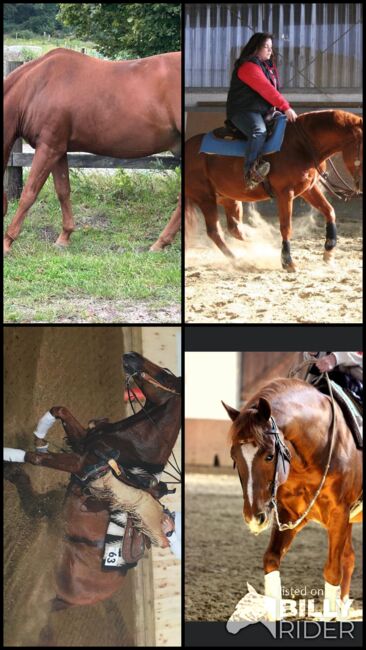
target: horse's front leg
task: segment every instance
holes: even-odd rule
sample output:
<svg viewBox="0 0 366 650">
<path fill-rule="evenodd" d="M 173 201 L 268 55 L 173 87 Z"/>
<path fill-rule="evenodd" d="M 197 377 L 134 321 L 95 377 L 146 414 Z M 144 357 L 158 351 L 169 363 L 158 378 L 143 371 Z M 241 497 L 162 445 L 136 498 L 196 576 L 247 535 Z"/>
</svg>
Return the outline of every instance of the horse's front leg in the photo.
<svg viewBox="0 0 366 650">
<path fill-rule="evenodd" d="M 56 469 L 70 473 L 76 473 L 80 471 L 83 463 L 83 459 L 80 455 L 72 453 L 31 452 L 20 449 L 4 448 L 3 460 L 9 462 L 24 462 Z"/>
<path fill-rule="evenodd" d="M 67 247 L 70 243 L 70 236 L 75 229 L 75 224 L 72 213 L 72 209 L 70 199 L 71 187 L 70 189 L 69 170 L 67 154 L 66 152 L 55 164 L 52 170 L 55 188 L 60 203 L 62 214 L 63 228 L 55 244 L 58 247 Z"/>
<path fill-rule="evenodd" d="M 313 187 L 305 192 L 301 195 L 304 200 L 323 214 L 326 220 L 326 239 L 324 249 L 323 260 L 326 262 L 330 262 L 334 257 L 337 238 L 336 217 L 334 209 L 324 196 L 318 187 L 315 184 Z"/>
<path fill-rule="evenodd" d="M 355 553 L 352 544 L 352 524 L 349 524 L 348 527 L 347 537 L 345 546 L 343 550 L 343 556 L 342 561 L 343 569 L 341 583 L 341 598 L 343 603 L 347 603 L 349 599 L 351 580 L 354 569 L 355 563 Z"/>
<path fill-rule="evenodd" d="M 82 457 L 77 454 L 71 453 L 34 452 L 26 451 L 25 453 L 24 462 L 28 462 L 35 465 L 39 465 L 72 473 L 78 473 L 82 466 Z"/>
<path fill-rule="evenodd" d="M 48 176 L 52 168 L 60 157 L 59 151 L 42 142 L 36 149 L 28 179 L 25 185 L 21 195 L 16 213 L 12 221 L 8 227 L 4 239 L 4 255 L 8 253 L 13 242 L 18 237 L 25 217 L 28 211 L 34 203 Z"/>
<path fill-rule="evenodd" d="M 292 233 L 292 216 L 294 193 L 292 190 L 278 195 L 277 199 L 278 203 L 280 224 L 280 230 L 282 237 L 282 242 L 281 261 L 283 269 L 292 272 L 296 271 L 296 267 L 291 257 L 290 240 Z"/>
<path fill-rule="evenodd" d="M 87 435 L 88 431 L 82 426 L 70 412 L 68 409 L 62 406 L 53 406 L 49 412 L 53 418 L 61 420 L 64 429 L 68 439 L 71 445 L 74 443 L 82 442 Z M 35 432 L 36 436 L 38 434 Z"/>
<path fill-rule="evenodd" d="M 341 591 L 341 583 L 343 575 L 343 570 L 344 552 L 347 547 L 350 526 L 349 521 L 349 509 L 337 511 L 330 517 L 330 524 L 328 528 L 328 556 L 323 573 L 325 581 L 324 596 L 324 610 L 325 618 L 334 618 L 338 615 L 340 607 Z"/>
<path fill-rule="evenodd" d="M 280 532 L 276 524 L 274 524 L 269 544 L 263 558 L 265 594 L 267 598 L 268 615 L 270 620 L 279 620 L 281 617 L 281 602 L 282 594 L 280 572 L 280 563 L 288 550 L 293 540 L 299 531 L 306 523 L 302 523 L 297 528 Z M 280 521 L 288 521 L 292 517 L 285 511 L 280 511 L 279 514 Z"/>
</svg>

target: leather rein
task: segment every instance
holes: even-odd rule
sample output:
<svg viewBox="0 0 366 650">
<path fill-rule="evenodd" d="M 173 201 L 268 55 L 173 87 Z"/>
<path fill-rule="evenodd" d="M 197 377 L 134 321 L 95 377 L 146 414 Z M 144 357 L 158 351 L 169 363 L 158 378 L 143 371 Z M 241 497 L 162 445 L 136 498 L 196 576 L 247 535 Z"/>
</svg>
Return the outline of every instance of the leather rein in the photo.
<svg viewBox="0 0 366 650">
<path fill-rule="evenodd" d="M 286 472 L 285 462 L 286 460 L 289 464 L 291 460 L 291 455 L 289 450 L 287 446 L 281 441 L 279 434 L 279 430 L 275 420 L 271 415 L 270 419 L 271 423 L 271 429 L 266 431 L 265 434 L 270 435 L 274 435 L 274 439 L 275 451 L 276 456 L 274 477 L 271 486 L 271 503 L 275 502 L 277 489 L 279 483 L 278 479 L 279 471 L 279 465 L 281 461 L 283 466 L 283 471 Z"/>
<path fill-rule="evenodd" d="M 277 525 L 280 531 L 296 528 L 305 518 L 309 513 L 318 497 L 327 476 L 331 460 L 335 436 L 335 428 L 336 424 L 334 399 L 331 385 L 328 374 L 325 371 L 324 375 L 328 384 L 328 387 L 331 400 L 332 410 L 332 421 L 331 436 L 326 466 L 323 473 L 322 479 L 314 496 L 305 511 L 295 522 L 281 523 L 279 519 L 276 495 L 279 482 L 278 478 L 280 469 L 280 463 L 282 462 L 284 472 L 286 472 L 285 461 L 291 463 L 291 454 L 288 448 L 282 441 L 279 435 L 279 430 L 274 417 L 270 415 L 271 429 L 265 430 L 264 435 L 274 435 L 275 455 L 275 465 L 274 476 L 271 485 L 271 495 L 270 504 L 274 510 Z M 313 364 L 315 360 L 310 360 L 304 362 L 292 372 L 289 376 L 293 376 L 302 368 Z M 239 470 L 238 472 L 241 484 L 242 481 Z M 236 465 L 234 460 L 233 469 Z"/>
<path fill-rule="evenodd" d="M 297 132 L 300 137 L 305 148 L 312 158 L 314 166 L 320 177 L 319 180 L 326 189 L 335 197 L 344 201 L 363 195 L 363 192 L 359 190 L 361 161 L 360 159 L 361 145 L 361 139 L 358 145 L 357 158 L 355 159 L 354 164 L 356 168 L 356 172 L 353 178 L 355 185 L 355 189 L 351 187 L 339 173 L 335 167 L 333 162 L 330 157 L 328 161 L 338 179 L 343 183 L 344 187 L 337 185 L 329 180 L 329 172 L 321 170 L 318 155 L 315 151 L 308 136 L 300 122 L 296 119 L 294 126 Z"/>
<path fill-rule="evenodd" d="M 334 443 L 335 435 L 336 418 L 335 415 L 335 403 L 330 380 L 327 372 L 324 372 L 328 387 L 331 400 L 332 412 L 332 421 L 331 436 L 326 466 L 323 473 L 322 479 L 314 496 L 305 511 L 295 522 L 281 523 L 279 520 L 276 496 L 272 496 L 271 502 L 273 506 L 277 525 L 280 531 L 296 528 L 305 518 L 309 513 L 315 503 L 324 484 L 330 466 Z M 295 375 L 302 368 L 313 364 L 315 360 L 307 360 L 289 374 L 290 377 Z M 277 476 L 277 463 L 276 465 L 275 479 Z"/>
</svg>

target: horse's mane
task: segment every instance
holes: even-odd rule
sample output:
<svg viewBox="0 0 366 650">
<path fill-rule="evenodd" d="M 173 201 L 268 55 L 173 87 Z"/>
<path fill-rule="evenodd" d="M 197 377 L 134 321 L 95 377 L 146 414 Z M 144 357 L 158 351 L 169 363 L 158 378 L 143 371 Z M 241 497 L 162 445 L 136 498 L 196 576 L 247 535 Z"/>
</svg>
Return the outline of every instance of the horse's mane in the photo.
<svg viewBox="0 0 366 650">
<path fill-rule="evenodd" d="M 277 378 L 266 383 L 261 387 L 246 402 L 235 421 L 233 422 L 229 432 L 232 445 L 253 441 L 256 445 L 260 446 L 264 444 L 264 439 L 263 424 L 258 423 L 258 413 L 257 406 L 260 398 L 266 399 L 270 404 L 280 395 L 285 392 L 305 384 L 303 380 L 283 378 Z"/>
<path fill-rule="evenodd" d="M 359 116 L 349 112 L 341 110 L 322 110 L 320 111 L 313 111 L 301 114 L 297 118 L 302 123 L 304 127 L 308 126 L 312 128 L 322 127 L 331 124 L 342 129 L 347 128 L 353 129 L 355 127 L 363 127 L 363 118 Z"/>
</svg>

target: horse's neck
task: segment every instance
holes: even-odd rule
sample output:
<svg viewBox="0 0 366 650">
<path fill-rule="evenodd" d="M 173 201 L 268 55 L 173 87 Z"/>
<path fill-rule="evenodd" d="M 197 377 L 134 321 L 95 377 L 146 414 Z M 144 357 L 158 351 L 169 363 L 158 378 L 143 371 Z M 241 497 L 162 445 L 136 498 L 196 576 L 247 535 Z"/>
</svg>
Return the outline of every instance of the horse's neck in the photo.
<svg viewBox="0 0 366 650">
<path fill-rule="evenodd" d="M 342 150 L 347 136 L 345 129 L 340 127 L 330 116 L 324 116 L 322 120 L 314 125 L 309 122 L 309 120 L 304 120 L 303 128 L 314 150 L 317 154 L 319 162 L 322 162 L 334 154 Z"/>
<path fill-rule="evenodd" d="M 141 460 L 148 463 L 165 465 L 177 439 L 180 427 L 180 398 L 173 396 L 163 405 L 158 406 L 154 405 L 150 408 L 146 408 L 135 415 L 106 427 L 97 441 L 105 442 L 114 448 L 121 450 L 121 456 L 127 457 L 130 461 Z"/>
</svg>

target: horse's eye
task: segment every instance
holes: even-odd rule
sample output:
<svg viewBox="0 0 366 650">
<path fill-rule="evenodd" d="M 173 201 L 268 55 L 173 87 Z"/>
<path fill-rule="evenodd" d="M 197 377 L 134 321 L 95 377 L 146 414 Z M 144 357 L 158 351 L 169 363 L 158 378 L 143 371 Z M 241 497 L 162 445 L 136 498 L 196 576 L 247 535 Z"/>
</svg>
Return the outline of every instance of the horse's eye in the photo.
<svg viewBox="0 0 366 650">
<path fill-rule="evenodd" d="M 271 462 L 273 460 L 274 456 L 273 454 L 270 454 L 266 456 L 265 459 L 266 462 Z"/>
</svg>

